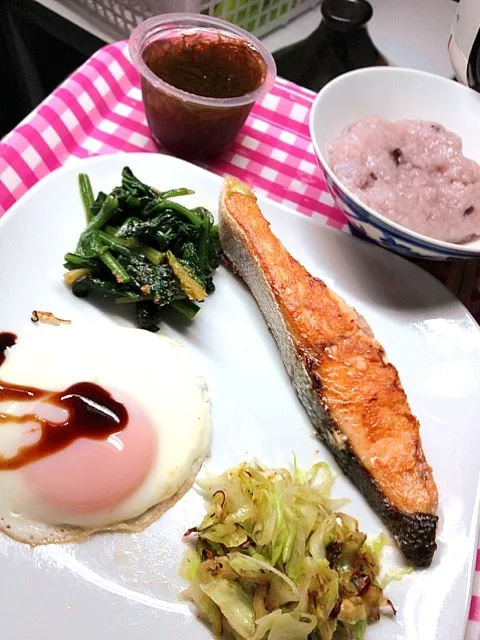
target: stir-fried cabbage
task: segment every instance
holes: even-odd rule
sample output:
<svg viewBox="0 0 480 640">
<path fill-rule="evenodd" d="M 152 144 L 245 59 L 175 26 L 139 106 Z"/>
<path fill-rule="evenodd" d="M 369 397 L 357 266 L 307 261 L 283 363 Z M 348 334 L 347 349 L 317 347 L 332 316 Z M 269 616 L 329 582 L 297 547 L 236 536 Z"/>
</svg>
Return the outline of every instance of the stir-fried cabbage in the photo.
<svg viewBox="0 0 480 640">
<path fill-rule="evenodd" d="M 201 616 L 211 627 L 216 636 L 240 640 L 331 640 L 336 632 L 345 639 L 364 640 L 367 623 L 378 620 L 383 607 L 395 612 L 378 583 L 379 559 L 383 539 L 369 544 L 354 518 L 333 510 L 339 502 L 329 499 L 333 478 L 328 464 L 319 463 L 306 472 L 297 469 L 268 469 L 255 461 L 250 464 L 244 463 L 200 484 L 200 488 L 209 504 L 207 514 L 199 526 L 188 531 L 185 536 L 196 535 L 196 543 L 185 554 L 181 569 L 182 575 L 191 582 L 183 596 L 195 603 Z"/>
</svg>

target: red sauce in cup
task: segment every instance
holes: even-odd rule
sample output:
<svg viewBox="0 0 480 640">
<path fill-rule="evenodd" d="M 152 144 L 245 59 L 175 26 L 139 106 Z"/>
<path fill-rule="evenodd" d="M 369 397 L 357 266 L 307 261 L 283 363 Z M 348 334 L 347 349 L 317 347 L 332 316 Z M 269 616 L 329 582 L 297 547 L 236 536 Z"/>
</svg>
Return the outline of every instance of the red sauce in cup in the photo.
<svg viewBox="0 0 480 640">
<path fill-rule="evenodd" d="M 174 39 L 160 39 L 149 45 L 143 54 L 143 59 L 151 71 L 162 80 L 175 87 L 189 93 L 210 98 L 230 98 L 242 96 L 259 88 L 265 79 L 266 66 L 260 54 L 246 41 L 222 35 L 208 37 L 202 34 L 190 34 Z"/>
<path fill-rule="evenodd" d="M 151 19 L 136 29 L 151 34 L 141 43 L 135 31 L 130 42 L 132 57 L 141 73 L 141 86 L 147 120 L 153 136 L 159 144 L 180 157 L 198 159 L 219 155 L 228 148 L 243 125 L 254 103 L 273 83 L 275 68 L 270 55 L 255 38 L 237 27 L 216 19 L 182 14 L 173 14 Z M 170 18 L 167 28 L 158 27 L 154 22 L 160 23 Z M 205 29 L 202 22 L 207 22 Z M 195 23 L 193 30 L 190 23 Z"/>
</svg>

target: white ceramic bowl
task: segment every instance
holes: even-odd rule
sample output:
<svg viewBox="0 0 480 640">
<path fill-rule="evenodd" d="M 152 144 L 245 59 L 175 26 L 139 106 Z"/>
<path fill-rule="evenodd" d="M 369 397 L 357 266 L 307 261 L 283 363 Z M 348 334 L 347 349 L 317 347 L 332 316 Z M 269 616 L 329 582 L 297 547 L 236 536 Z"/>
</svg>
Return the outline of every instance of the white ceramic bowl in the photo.
<svg viewBox="0 0 480 640">
<path fill-rule="evenodd" d="M 345 214 L 350 224 L 356 232 L 388 249 L 410 257 L 443 260 L 462 258 L 480 258 L 480 239 L 461 245 L 437 240 L 414 232 L 392 221 L 361 202 L 334 175 L 328 163 L 328 148 L 332 140 L 351 122 L 375 115 L 394 121 L 401 119 L 421 119 L 439 122 L 462 138 L 464 154 L 480 163 L 480 94 L 454 81 L 421 71 L 389 67 L 363 69 L 347 73 L 330 82 L 320 91 L 313 104 L 310 116 L 310 131 L 316 155 L 327 184 L 337 205 Z"/>
</svg>

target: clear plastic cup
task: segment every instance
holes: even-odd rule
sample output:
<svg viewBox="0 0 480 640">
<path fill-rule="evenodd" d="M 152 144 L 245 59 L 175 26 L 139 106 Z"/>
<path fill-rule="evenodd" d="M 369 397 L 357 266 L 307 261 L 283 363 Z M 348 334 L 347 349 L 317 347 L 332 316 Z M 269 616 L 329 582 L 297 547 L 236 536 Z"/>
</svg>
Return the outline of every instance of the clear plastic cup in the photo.
<svg viewBox="0 0 480 640">
<path fill-rule="evenodd" d="M 148 124 L 157 143 L 176 155 L 190 159 L 201 159 L 219 155 L 229 147 L 242 127 L 255 102 L 270 90 L 276 78 L 276 67 L 272 56 L 258 39 L 244 30 L 223 20 L 199 14 L 171 13 L 147 19 L 132 32 L 129 42 L 130 55 L 141 76 L 142 95 Z M 229 40 L 245 41 L 259 56 L 265 66 L 262 84 L 252 91 L 238 97 L 218 98 L 197 95 L 172 86 L 153 73 L 146 63 L 144 57 L 153 43 L 160 41 L 167 43 L 183 36 L 196 35 L 207 38 L 223 36 Z"/>
</svg>

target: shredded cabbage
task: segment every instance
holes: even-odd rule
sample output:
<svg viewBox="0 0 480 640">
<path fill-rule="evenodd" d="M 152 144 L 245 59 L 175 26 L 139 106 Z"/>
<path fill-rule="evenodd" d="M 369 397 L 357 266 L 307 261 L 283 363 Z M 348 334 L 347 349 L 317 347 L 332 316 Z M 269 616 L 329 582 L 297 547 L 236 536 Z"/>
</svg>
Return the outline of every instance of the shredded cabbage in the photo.
<svg viewBox="0 0 480 640">
<path fill-rule="evenodd" d="M 397 567 L 388 572 L 383 578 L 378 581 L 382 589 L 385 589 L 392 581 L 401 581 L 405 577 L 409 575 L 413 572 L 413 566 L 408 565 L 403 567 Z M 380 561 L 384 547 L 393 543 L 382 531 L 377 537 L 372 539 L 369 541 L 370 547 L 377 560 Z"/>
<path fill-rule="evenodd" d="M 369 541 L 370 546 L 377 560 L 380 560 L 384 548 L 388 543 L 388 539 L 382 531 L 379 535 Z"/>
<path fill-rule="evenodd" d="M 351 640 L 364 640 L 367 623 L 378 620 L 384 607 L 394 610 L 378 582 L 380 553 L 386 540 L 381 536 L 370 543 L 358 528 L 358 522 L 351 516 L 334 510 L 339 502 L 330 498 L 333 477 L 329 466 L 322 462 L 305 471 L 298 469 L 295 460 L 293 470 L 268 468 L 253 460 L 200 483 L 199 488 L 208 503 L 208 512 L 199 526 L 187 531 L 187 536 L 196 534 L 195 545 L 187 551 L 181 565 L 181 573 L 191 583 L 183 596 L 195 603 L 200 615 L 210 625 L 216 637 L 228 637 L 234 640 L 331 640 L 336 632 Z"/>
<path fill-rule="evenodd" d="M 406 567 L 398 567 L 392 570 L 382 579 L 380 583 L 383 590 L 389 584 L 394 581 L 401 581 L 405 577 L 413 572 L 413 566 L 408 566 Z"/>
</svg>

